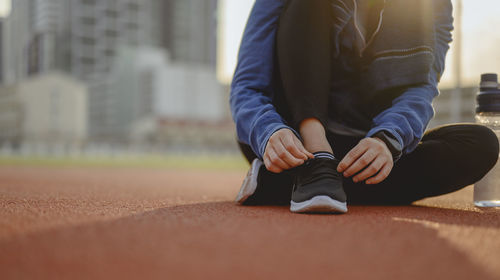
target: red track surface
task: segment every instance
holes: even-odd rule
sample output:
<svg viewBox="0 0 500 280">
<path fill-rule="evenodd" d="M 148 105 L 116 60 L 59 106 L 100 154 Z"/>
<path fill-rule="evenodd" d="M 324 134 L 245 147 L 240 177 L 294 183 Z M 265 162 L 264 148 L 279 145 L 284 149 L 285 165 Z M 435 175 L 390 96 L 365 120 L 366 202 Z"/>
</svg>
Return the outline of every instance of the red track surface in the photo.
<svg viewBox="0 0 500 280">
<path fill-rule="evenodd" d="M 294 279 L 500 279 L 500 210 L 481 210 L 471 206 L 472 192 L 471 187 L 455 194 L 421 202 L 417 206 L 399 207 L 373 207 L 351 206 L 347 215 L 304 215 L 292 214 L 285 207 L 241 207 L 231 203 L 245 172 L 70 168 L 65 169 L 45 168 L 18 168 L 0 167 L 0 279 L 255 279 L 259 278 Z"/>
</svg>

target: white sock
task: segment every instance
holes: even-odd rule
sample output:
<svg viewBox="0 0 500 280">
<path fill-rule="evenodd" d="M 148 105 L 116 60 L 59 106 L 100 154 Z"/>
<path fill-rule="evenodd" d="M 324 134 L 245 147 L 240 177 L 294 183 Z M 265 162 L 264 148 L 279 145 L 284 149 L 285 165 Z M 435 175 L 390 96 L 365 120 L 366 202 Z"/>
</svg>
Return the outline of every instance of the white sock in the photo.
<svg viewBox="0 0 500 280">
<path fill-rule="evenodd" d="M 320 151 L 321 152 L 317 152 L 313 153 L 314 157 L 317 158 L 325 158 L 334 160 L 336 159 L 333 154 L 328 152 Z"/>
</svg>

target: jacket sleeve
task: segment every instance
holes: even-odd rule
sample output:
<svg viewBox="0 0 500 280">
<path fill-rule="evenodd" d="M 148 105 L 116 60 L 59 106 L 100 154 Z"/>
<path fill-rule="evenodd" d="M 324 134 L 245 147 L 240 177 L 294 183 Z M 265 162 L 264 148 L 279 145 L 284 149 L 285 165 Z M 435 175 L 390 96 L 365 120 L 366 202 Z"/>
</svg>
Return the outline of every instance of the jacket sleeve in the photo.
<svg viewBox="0 0 500 280">
<path fill-rule="evenodd" d="M 445 59 L 452 37 L 451 32 L 453 29 L 452 5 L 450 0 L 434 0 L 435 10 L 435 36 L 434 63 L 430 73 L 429 83 L 414 87 L 409 88 L 401 95 L 397 98 L 393 100 L 392 106 L 375 117 L 373 121 L 375 126 L 368 132 L 367 137 L 371 137 L 378 132 L 383 130 L 388 132 L 394 136 L 399 142 L 403 148 L 403 155 L 412 152 L 416 147 L 420 141 L 429 122 L 434 115 L 434 110 L 432 106 L 432 101 L 439 93 L 437 86 L 445 67 Z"/>
<path fill-rule="evenodd" d="M 258 157 L 262 158 L 269 138 L 276 131 L 283 128 L 291 128 L 287 126 L 272 104 L 273 96 L 273 81 L 275 42 L 278 21 L 286 0 L 256 0 L 247 23 L 240 47 L 237 65 L 231 85 L 230 104 L 232 116 L 236 126 L 238 140 L 244 143 L 249 144 Z"/>
</svg>

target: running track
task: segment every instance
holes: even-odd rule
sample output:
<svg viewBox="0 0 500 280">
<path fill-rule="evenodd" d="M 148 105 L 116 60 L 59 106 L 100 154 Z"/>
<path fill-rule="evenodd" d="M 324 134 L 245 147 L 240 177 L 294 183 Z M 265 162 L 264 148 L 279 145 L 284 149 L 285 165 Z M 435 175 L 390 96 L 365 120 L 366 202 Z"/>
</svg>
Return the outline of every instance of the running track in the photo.
<svg viewBox="0 0 500 280">
<path fill-rule="evenodd" d="M 285 207 L 240 207 L 231 202 L 245 174 L 241 171 L 211 171 L 144 169 L 90 168 L 48 168 L 0 167 L 0 279 L 281 279 L 500 279 L 500 210 L 481 210 L 471 206 L 472 189 L 468 188 L 455 194 L 420 202 L 416 206 L 398 207 L 377 207 L 351 206 L 347 215 L 304 215 L 292 214 Z"/>
</svg>

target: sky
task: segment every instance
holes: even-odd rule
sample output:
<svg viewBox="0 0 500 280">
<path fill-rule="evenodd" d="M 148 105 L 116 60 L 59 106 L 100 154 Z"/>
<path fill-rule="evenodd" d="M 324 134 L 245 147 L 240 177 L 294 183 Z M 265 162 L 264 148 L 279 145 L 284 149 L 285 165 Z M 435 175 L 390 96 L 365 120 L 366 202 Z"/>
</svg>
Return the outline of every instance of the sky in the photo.
<svg viewBox="0 0 500 280">
<path fill-rule="evenodd" d="M 10 13 L 11 9 L 11 1 L 9 0 L 0 0 L 0 18 L 3 17 L 5 17 Z"/>
<path fill-rule="evenodd" d="M 500 0 L 462 0 L 463 6 L 463 36 L 462 40 L 463 44 L 462 59 L 462 84 L 466 86 L 473 86 L 479 83 L 480 73 L 491 72 L 500 73 L 500 28 Z M 219 60 L 218 75 L 219 79 L 224 83 L 229 84 L 237 61 L 237 54 L 243 31 L 251 8 L 255 0 L 221 0 L 220 18 L 221 22 L 219 33 L 219 45 L 218 56 Z M 446 70 L 442 80 L 441 86 L 445 88 L 454 86 L 453 67 L 453 43 L 452 49 L 449 53 L 447 59 Z M 457 0 L 453 0 L 455 5 Z"/>
</svg>

